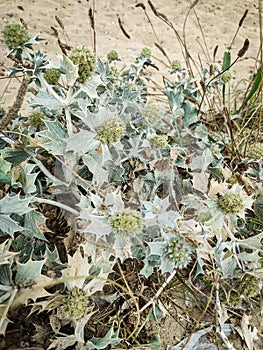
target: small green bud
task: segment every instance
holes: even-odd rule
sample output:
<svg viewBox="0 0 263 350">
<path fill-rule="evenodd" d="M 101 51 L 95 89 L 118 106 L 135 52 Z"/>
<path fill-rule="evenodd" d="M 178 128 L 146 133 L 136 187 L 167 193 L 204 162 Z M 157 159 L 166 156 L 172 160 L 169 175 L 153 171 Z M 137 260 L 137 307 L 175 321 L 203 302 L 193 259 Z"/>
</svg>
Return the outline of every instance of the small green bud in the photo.
<svg viewBox="0 0 263 350">
<path fill-rule="evenodd" d="M 74 64 L 78 65 L 78 73 L 79 75 L 78 82 L 83 83 L 85 83 L 89 77 L 91 77 L 92 74 L 95 68 L 96 58 L 95 60 L 95 55 L 90 49 L 86 47 L 82 47 L 81 49 L 75 49 L 70 53 L 69 57 L 72 61 Z"/>
<path fill-rule="evenodd" d="M 179 60 L 175 60 L 173 61 L 172 61 L 171 65 L 171 69 L 177 71 L 182 71 L 183 68 L 181 62 Z"/>
<path fill-rule="evenodd" d="M 4 38 L 5 43 L 9 49 L 15 48 L 26 43 L 29 39 L 29 37 L 27 31 L 23 26 L 16 22 L 8 22 L 2 31 Z"/>
<path fill-rule="evenodd" d="M 88 301 L 87 295 L 84 291 L 76 287 L 74 287 L 65 298 L 64 304 L 63 306 L 63 310 L 68 317 L 77 319 L 84 315 L 87 305 L 87 299 Z"/>
<path fill-rule="evenodd" d="M 141 52 L 140 58 L 144 57 L 146 58 L 150 58 L 152 53 L 150 48 L 146 47 L 144 47 Z"/>
<path fill-rule="evenodd" d="M 231 72 L 228 70 L 221 74 L 221 80 L 224 84 L 230 81 L 232 76 Z"/>
<path fill-rule="evenodd" d="M 141 228 L 142 226 L 142 220 L 138 213 L 123 212 L 119 212 L 114 214 L 113 218 L 110 223 L 111 227 L 119 234 L 124 235 L 128 235 L 128 236 L 136 234 Z"/>
<path fill-rule="evenodd" d="M 163 115 L 163 109 L 161 105 L 157 103 L 149 103 L 145 105 L 142 111 L 142 117 L 148 124 L 153 125 L 155 124 L 162 119 Z"/>
<path fill-rule="evenodd" d="M 37 128 L 43 126 L 44 126 L 44 122 L 45 116 L 42 112 L 35 110 L 28 116 L 28 121 L 30 125 Z"/>
<path fill-rule="evenodd" d="M 59 70 L 54 68 L 49 68 L 51 69 L 47 69 L 44 75 L 44 77 L 46 80 L 48 84 L 55 85 L 58 81 L 61 75 L 60 71 Z"/>
<path fill-rule="evenodd" d="M 263 143 L 259 142 L 250 146 L 248 153 L 248 157 L 257 160 L 261 160 L 259 159 L 263 158 Z"/>
<path fill-rule="evenodd" d="M 168 146 L 167 137 L 163 135 L 158 135 L 153 137 L 149 140 L 151 144 L 151 146 L 155 149 L 162 149 L 167 147 Z"/>
<path fill-rule="evenodd" d="M 118 55 L 117 51 L 113 50 L 112 50 L 108 53 L 107 58 L 109 62 L 111 62 L 117 60 L 118 60 Z"/>
<path fill-rule="evenodd" d="M 110 146 L 114 143 L 119 141 L 125 134 L 126 128 L 125 124 L 121 118 L 120 117 L 116 117 L 107 120 L 102 124 L 97 127 L 96 130 L 97 136 L 96 134 L 96 139 L 109 146 Z"/>
<path fill-rule="evenodd" d="M 181 269 L 186 267 L 191 261 L 191 257 L 192 247 L 188 244 L 183 241 L 183 240 L 177 238 L 173 238 L 167 247 L 166 249 L 166 253 L 169 260 L 170 260 L 174 263 L 175 267 L 176 268 Z"/>
<path fill-rule="evenodd" d="M 238 194 L 234 193 L 227 193 L 219 197 L 217 201 L 217 202 L 220 209 L 224 214 L 231 214 L 233 215 L 238 214 L 244 210 L 244 205 L 242 197 Z"/>
</svg>

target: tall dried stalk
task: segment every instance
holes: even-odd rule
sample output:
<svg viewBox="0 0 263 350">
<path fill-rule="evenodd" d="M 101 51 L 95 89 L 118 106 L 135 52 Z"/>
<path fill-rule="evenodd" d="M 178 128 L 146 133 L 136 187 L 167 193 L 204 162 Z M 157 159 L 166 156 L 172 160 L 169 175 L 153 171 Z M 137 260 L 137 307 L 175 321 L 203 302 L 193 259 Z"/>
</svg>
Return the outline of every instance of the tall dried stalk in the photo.
<svg viewBox="0 0 263 350">
<path fill-rule="evenodd" d="M 7 128 L 8 125 L 14 120 L 22 106 L 27 90 L 29 83 L 29 79 L 25 76 L 24 76 L 20 86 L 17 94 L 16 99 L 12 107 L 11 106 L 7 113 L 0 121 L 0 130 Z"/>
</svg>

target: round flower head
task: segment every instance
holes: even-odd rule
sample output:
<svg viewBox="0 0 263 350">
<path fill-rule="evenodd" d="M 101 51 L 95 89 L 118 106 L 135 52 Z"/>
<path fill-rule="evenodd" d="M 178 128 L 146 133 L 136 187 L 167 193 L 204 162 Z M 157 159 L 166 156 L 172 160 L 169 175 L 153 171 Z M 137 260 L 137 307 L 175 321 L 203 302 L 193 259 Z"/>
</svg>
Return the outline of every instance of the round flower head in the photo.
<svg viewBox="0 0 263 350">
<path fill-rule="evenodd" d="M 254 144 L 249 148 L 248 155 L 248 157 L 257 160 L 261 160 L 259 159 L 263 158 L 263 143 L 259 142 Z"/>
<path fill-rule="evenodd" d="M 153 125 L 155 124 L 162 119 L 163 115 L 163 109 L 161 105 L 157 103 L 150 103 L 146 104 L 142 111 L 142 117 L 148 124 Z"/>
<path fill-rule="evenodd" d="M 179 60 L 175 60 L 173 61 L 172 61 L 171 65 L 171 69 L 177 71 L 182 71 L 183 67 L 182 69 L 182 65 L 180 61 Z"/>
<path fill-rule="evenodd" d="M 65 298 L 63 309 L 65 313 L 68 317 L 77 319 L 84 315 L 87 305 L 87 297 L 86 293 L 82 290 L 77 288 L 78 287 L 74 287 Z"/>
<path fill-rule="evenodd" d="M 167 147 L 168 146 L 167 137 L 164 135 L 158 135 L 153 137 L 149 140 L 151 144 L 151 146 L 155 149 L 162 149 Z"/>
<path fill-rule="evenodd" d="M 240 194 L 234 193 L 225 193 L 218 198 L 218 202 L 217 202 L 220 209 L 224 214 L 231 214 L 233 215 L 240 214 L 244 209 L 245 208 L 242 197 L 241 198 Z"/>
<path fill-rule="evenodd" d="M 225 72 L 221 74 L 221 80 L 224 84 L 230 81 L 232 76 L 231 72 L 229 71 L 225 71 Z"/>
<path fill-rule="evenodd" d="M 45 73 L 44 78 L 46 79 L 47 83 L 53 85 L 57 83 L 59 79 L 61 74 L 59 70 L 54 68 L 49 68 L 51 69 L 47 69 Z"/>
<path fill-rule="evenodd" d="M 129 236 L 134 235 L 141 229 L 142 225 L 142 218 L 138 215 L 137 211 L 136 213 L 128 212 L 117 212 L 119 213 L 115 213 L 110 223 L 111 226 L 118 234 L 125 235 Z"/>
<path fill-rule="evenodd" d="M 4 38 L 5 43 L 9 49 L 15 48 L 25 43 L 29 40 L 29 37 L 27 31 L 23 26 L 16 22 L 8 22 L 2 31 Z"/>
<path fill-rule="evenodd" d="M 112 50 L 108 53 L 107 58 L 109 62 L 111 62 L 117 60 L 118 60 L 118 55 L 117 51 L 113 50 Z"/>
<path fill-rule="evenodd" d="M 260 279 L 252 275 L 248 274 L 246 274 L 238 286 L 238 290 L 244 297 L 249 298 L 254 297 L 258 294 L 260 289 L 259 287 L 260 283 Z"/>
<path fill-rule="evenodd" d="M 172 261 L 174 263 L 175 267 L 176 268 L 181 269 L 186 267 L 191 261 L 191 255 L 192 249 L 190 245 L 186 243 L 182 240 L 177 238 L 173 238 L 175 239 L 172 239 L 168 246 L 167 245 L 166 251 L 168 259 Z"/>
<path fill-rule="evenodd" d="M 151 53 L 152 53 L 150 48 L 146 47 L 144 47 L 141 52 L 140 58 L 145 57 L 145 58 L 149 58 L 151 57 Z"/>
<path fill-rule="evenodd" d="M 96 130 L 97 136 L 96 134 L 96 139 L 109 146 L 110 146 L 114 143 L 119 141 L 124 135 L 126 130 L 125 124 L 121 118 L 120 117 L 116 117 L 107 120 L 102 124 L 97 127 Z"/>
<path fill-rule="evenodd" d="M 42 112 L 35 110 L 28 116 L 28 121 L 30 125 L 37 128 L 43 126 L 44 126 L 44 122 L 45 116 Z"/>
<path fill-rule="evenodd" d="M 86 47 L 82 47 L 81 49 L 75 49 L 70 53 L 69 57 L 72 61 L 74 64 L 78 65 L 78 73 L 79 75 L 78 82 L 83 83 L 85 83 L 87 80 L 92 74 L 95 68 L 95 64 L 96 60 L 95 59 L 95 55 L 90 49 Z"/>
</svg>

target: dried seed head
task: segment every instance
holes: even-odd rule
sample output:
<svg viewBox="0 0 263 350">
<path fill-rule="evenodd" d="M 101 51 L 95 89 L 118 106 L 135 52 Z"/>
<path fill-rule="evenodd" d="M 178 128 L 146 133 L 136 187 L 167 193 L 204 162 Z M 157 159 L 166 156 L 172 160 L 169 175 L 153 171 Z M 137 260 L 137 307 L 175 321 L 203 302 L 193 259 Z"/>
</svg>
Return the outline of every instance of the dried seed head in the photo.
<svg viewBox="0 0 263 350">
<path fill-rule="evenodd" d="M 247 51 L 249 47 L 249 40 L 247 39 L 246 38 L 243 46 L 239 51 L 237 55 L 239 58 L 243 57 Z"/>
</svg>

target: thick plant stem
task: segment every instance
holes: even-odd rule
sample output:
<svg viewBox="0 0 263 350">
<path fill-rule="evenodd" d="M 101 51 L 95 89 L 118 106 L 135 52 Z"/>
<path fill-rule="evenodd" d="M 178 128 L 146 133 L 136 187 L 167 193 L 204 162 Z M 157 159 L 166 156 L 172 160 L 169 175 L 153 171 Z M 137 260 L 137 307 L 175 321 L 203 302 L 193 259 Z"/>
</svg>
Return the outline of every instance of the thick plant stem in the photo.
<svg viewBox="0 0 263 350">
<path fill-rule="evenodd" d="M 16 99 L 12 107 L 11 106 L 8 112 L 0 121 L 0 130 L 5 129 L 15 118 L 20 110 L 22 106 L 23 101 L 26 94 L 29 83 L 29 79 L 25 76 L 24 76 L 17 94 Z"/>
</svg>

